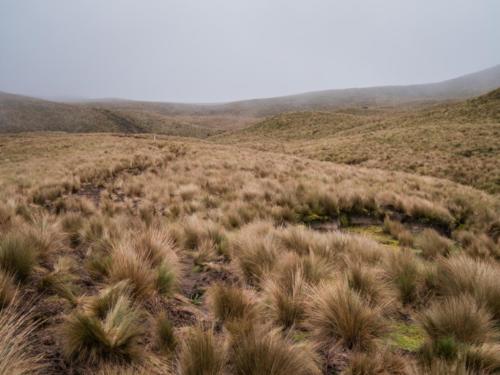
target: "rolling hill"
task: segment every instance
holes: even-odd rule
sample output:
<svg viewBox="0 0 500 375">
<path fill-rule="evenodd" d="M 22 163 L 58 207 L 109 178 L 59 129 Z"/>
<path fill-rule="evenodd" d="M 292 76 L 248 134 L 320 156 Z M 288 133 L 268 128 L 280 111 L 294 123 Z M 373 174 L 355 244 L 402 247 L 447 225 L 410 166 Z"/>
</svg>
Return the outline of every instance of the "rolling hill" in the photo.
<svg viewBox="0 0 500 375">
<path fill-rule="evenodd" d="M 271 117 L 246 129 L 223 134 L 212 138 L 216 142 L 239 144 L 263 150 L 271 150 L 305 156 L 310 158 L 391 170 L 401 170 L 407 172 L 446 178 L 494 193 L 500 192 L 500 167 L 498 161 L 500 150 L 500 88 L 485 95 L 464 101 L 415 107 L 398 106 L 393 108 L 363 109 L 346 109 L 329 112 L 303 112 L 285 113 Z"/>
<path fill-rule="evenodd" d="M 322 91 L 282 97 L 259 99 L 217 104 L 200 104 L 145 102 L 116 99 L 66 103 L 49 101 L 16 95 L 0 93 L 0 132 L 47 131 L 92 132 L 157 133 L 172 135 L 205 137 L 224 131 L 241 129 L 256 123 L 267 117 L 286 112 L 307 111 L 331 111 L 343 108 L 372 109 L 376 107 L 410 105 L 414 106 L 439 101 L 463 99 L 483 94 L 500 86 L 500 65 L 443 82 L 417 85 L 358 88 Z"/>
<path fill-rule="evenodd" d="M 85 104 L 55 102 L 0 92 L 0 133 L 11 133 L 47 131 L 58 131 L 74 133 L 105 132 L 132 133 L 154 133 L 203 138 L 218 132 L 216 128 L 193 124 L 188 118 L 177 118 L 167 117 L 155 112 L 135 111 L 122 111 L 104 106 L 93 106 Z"/>
</svg>

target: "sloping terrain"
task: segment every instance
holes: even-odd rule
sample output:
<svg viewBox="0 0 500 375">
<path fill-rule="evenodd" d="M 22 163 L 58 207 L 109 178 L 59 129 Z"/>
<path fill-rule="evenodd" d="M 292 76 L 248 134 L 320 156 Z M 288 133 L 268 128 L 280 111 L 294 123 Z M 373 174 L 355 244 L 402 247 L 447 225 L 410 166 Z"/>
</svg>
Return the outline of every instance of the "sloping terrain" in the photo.
<svg viewBox="0 0 500 375">
<path fill-rule="evenodd" d="M 462 99 L 480 95 L 500 87 L 500 65 L 452 79 L 436 83 L 414 85 L 375 87 L 329 90 L 281 97 L 239 101 L 220 104 L 190 104 L 133 102 L 117 100 L 106 104 L 116 108 L 144 110 L 171 116 L 187 116 L 191 115 L 202 116 L 228 116 L 241 118 L 244 124 L 251 123 L 253 119 L 270 116 L 285 112 L 300 111 L 329 111 L 341 108 L 352 107 L 366 107 L 389 106 L 456 99 Z"/>
<path fill-rule="evenodd" d="M 0 94 L 0 132 L 53 131 L 82 132 L 97 132 L 156 133 L 203 138 L 224 131 L 241 129 L 256 123 L 268 116 L 273 116 L 285 112 L 308 111 L 331 111 L 343 108 L 354 108 L 358 111 L 365 112 L 379 107 L 408 105 L 417 106 L 438 101 L 462 99 L 483 94 L 500 86 L 500 65 L 482 71 L 438 83 L 415 85 L 360 88 L 322 91 L 282 97 L 249 100 L 217 104 L 193 104 L 129 101 L 121 99 L 66 103 L 57 103 L 9 94 Z"/>
<path fill-rule="evenodd" d="M 74 133 L 93 132 L 144 133 L 154 133 L 203 138 L 218 132 L 216 128 L 193 124 L 189 119 L 164 117 L 160 114 L 134 111 L 121 111 L 108 108 L 96 107 L 87 105 L 59 103 L 0 92 L 0 133 L 12 133 L 46 131 L 60 131 Z"/>
<path fill-rule="evenodd" d="M 311 158 L 385 169 L 403 171 L 446 178 L 495 193 L 500 192 L 500 167 L 498 160 L 500 153 L 500 88 L 477 98 L 453 103 L 414 107 L 397 106 L 388 108 L 340 110 L 333 112 L 309 112 L 287 113 L 272 117 L 243 130 L 223 134 L 212 138 L 216 142 L 244 144 L 254 148 L 284 152 Z"/>
<path fill-rule="evenodd" d="M 52 374 L 179 374 L 245 374 L 302 375 L 376 373 L 397 375 L 468 373 L 494 374 L 500 365 L 498 337 L 493 329 L 500 323 L 500 264 L 500 202 L 495 196 L 445 180 L 337 164 L 195 140 L 110 134 L 0 135 L 0 354 L 0 367 L 5 373 Z"/>
</svg>

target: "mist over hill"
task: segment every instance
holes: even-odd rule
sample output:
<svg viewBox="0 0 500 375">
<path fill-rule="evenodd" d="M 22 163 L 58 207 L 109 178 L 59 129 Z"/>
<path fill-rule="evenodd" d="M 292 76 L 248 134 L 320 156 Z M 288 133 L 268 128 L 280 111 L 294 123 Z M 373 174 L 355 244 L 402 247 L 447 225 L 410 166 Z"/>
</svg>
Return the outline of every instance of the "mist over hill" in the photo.
<svg viewBox="0 0 500 375">
<path fill-rule="evenodd" d="M 500 87 L 500 65 L 491 68 L 442 82 L 416 85 L 341 89 L 307 93 L 282 97 L 249 100 L 216 104 L 202 104 L 146 102 L 117 99 L 109 100 L 91 100 L 79 102 L 56 102 L 0 92 L 0 132 L 51 131 L 88 132 L 158 133 L 162 134 L 199 137 L 203 138 L 227 130 L 241 129 L 257 122 L 265 117 L 285 112 L 304 111 L 329 111 L 347 107 L 372 107 L 435 102 L 439 101 L 463 99 L 479 95 Z"/>
</svg>

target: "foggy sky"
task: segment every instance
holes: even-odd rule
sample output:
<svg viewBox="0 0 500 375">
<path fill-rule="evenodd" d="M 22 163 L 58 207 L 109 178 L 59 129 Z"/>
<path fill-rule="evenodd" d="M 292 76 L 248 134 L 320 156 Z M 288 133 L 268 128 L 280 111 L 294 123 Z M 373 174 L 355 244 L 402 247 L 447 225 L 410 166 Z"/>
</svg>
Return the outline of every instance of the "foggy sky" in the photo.
<svg viewBox="0 0 500 375">
<path fill-rule="evenodd" d="M 396 84 L 422 83 L 443 80 L 500 64 L 500 0 L 191 0 L 0 0 L 0 91 L 47 97 L 101 98 L 110 97 L 164 101 L 213 102 L 258 97 L 266 97 L 324 89 Z"/>
</svg>

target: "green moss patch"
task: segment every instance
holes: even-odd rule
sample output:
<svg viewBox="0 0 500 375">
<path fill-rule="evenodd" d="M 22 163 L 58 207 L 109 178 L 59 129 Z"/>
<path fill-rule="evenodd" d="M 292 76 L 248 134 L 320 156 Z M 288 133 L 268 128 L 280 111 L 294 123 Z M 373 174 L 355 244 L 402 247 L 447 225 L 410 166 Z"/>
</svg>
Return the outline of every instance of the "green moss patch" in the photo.
<svg viewBox="0 0 500 375">
<path fill-rule="evenodd" d="M 399 242 L 391 236 L 389 234 L 385 233 L 382 226 L 374 225 L 368 226 L 352 226 L 345 228 L 346 231 L 359 234 L 364 234 L 370 237 L 381 244 L 395 247 L 399 247 Z"/>
<path fill-rule="evenodd" d="M 424 343 L 425 337 L 423 330 L 421 327 L 414 323 L 394 323 L 392 327 L 392 332 L 390 336 L 390 341 L 392 345 L 398 348 L 406 351 L 413 352 L 417 351 Z"/>
</svg>

